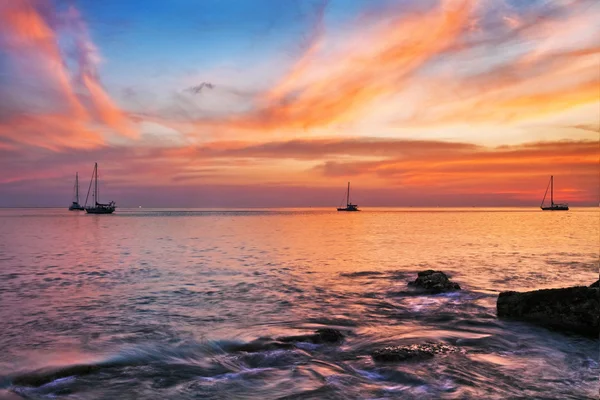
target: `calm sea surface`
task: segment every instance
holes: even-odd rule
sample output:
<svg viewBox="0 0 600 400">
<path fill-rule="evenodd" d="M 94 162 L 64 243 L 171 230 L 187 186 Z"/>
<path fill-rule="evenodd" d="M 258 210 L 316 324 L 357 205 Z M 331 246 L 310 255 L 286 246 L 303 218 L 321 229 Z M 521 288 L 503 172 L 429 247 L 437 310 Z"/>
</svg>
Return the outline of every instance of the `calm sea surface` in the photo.
<svg viewBox="0 0 600 400">
<path fill-rule="evenodd" d="M 459 398 L 486 399 L 497 398 L 598 399 L 599 389 L 599 341 L 556 333 L 523 323 L 499 320 L 494 307 L 499 291 L 589 285 L 598 278 L 600 212 L 594 208 L 555 213 L 531 209 L 412 209 L 366 209 L 359 213 L 338 213 L 329 209 L 235 211 L 120 209 L 113 215 L 93 215 L 56 209 L 0 209 L 0 398 L 63 399 L 224 399 L 236 398 L 289 399 Z M 234 351 L 235 346 L 258 338 L 309 333 L 320 327 L 338 328 L 347 336 L 341 345 L 298 343 L 292 348 L 246 352 Z M 459 350 L 423 361 L 388 364 L 374 363 L 369 354 L 379 347 L 427 342 L 445 343 Z M 444 271 L 464 289 L 458 293 L 416 296 L 405 285 L 418 271 L 431 268 Z"/>
</svg>

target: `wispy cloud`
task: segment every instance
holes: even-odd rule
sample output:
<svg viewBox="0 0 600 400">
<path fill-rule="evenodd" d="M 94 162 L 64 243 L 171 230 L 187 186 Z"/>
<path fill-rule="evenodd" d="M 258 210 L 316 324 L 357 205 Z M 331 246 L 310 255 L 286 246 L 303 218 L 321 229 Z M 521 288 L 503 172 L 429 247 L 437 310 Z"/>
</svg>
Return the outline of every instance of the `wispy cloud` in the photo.
<svg viewBox="0 0 600 400">
<path fill-rule="evenodd" d="M 205 89 L 214 89 L 215 85 L 209 82 L 203 82 L 199 84 L 190 88 L 186 89 L 186 91 L 194 94 L 198 94 L 202 92 Z"/>
<path fill-rule="evenodd" d="M 102 144 L 105 140 L 104 135 L 93 126 L 102 122 L 116 132 L 131 138 L 138 136 L 128 117 L 112 100 L 100 83 L 97 68 L 100 59 L 96 48 L 90 39 L 85 22 L 74 7 L 62 12 L 52 8 L 48 3 L 24 0 L 16 0 L 0 4 L 0 45 L 12 63 L 12 73 L 19 77 L 11 87 L 22 99 L 20 110 L 11 109 L 9 115 L 0 121 L 0 139 L 6 142 L 57 149 L 66 147 L 85 148 Z M 45 99 L 42 104 L 39 99 L 40 87 L 44 88 Z"/>
<path fill-rule="evenodd" d="M 342 46 L 338 43 L 328 43 L 324 33 L 322 8 L 317 16 L 318 22 L 310 44 L 287 75 L 263 96 L 258 98 L 255 111 L 242 115 L 234 115 L 222 121 L 197 121 L 199 127 L 217 125 L 222 128 L 262 130 L 285 129 L 306 129 L 354 119 L 378 98 L 397 92 L 425 63 L 454 44 L 466 27 L 473 8 L 472 2 L 444 1 L 441 7 L 424 13 L 405 14 L 400 12 L 392 17 L 385 17 L 381 15 L 345 38 Z"/>
<path fill-rule="evenodd" d="M 528 9 L 490 8 L 490 2 L 445 0 L 437 8 L 410 12 L 401 4 L 361 18 L 343 34 L 327 31 L 323 15 L 325 8 L 319 9 L 309 43 L 289 72 L 262 95 L 257 96 L 252 110 L 239 114 L 233 113 L 224 117 L 195 119 L 188 130 L 200 135 L 216 131 L 242 135 L 246 132 L 288 134 L 309 129 L 319 129 L 342 123 L 359 121 L 372 115 L 385 114 L 376 123 L 385 128 L 386 124 L 419 127 L 442 126 L 446 124 L 478 124 L 499 125 L 537 119 L 598 101 L 599 77 L 597 73 L 599 50 L 596 39 L 600 31 L 591 21 L 600 16 L 600 6 L 585 0 L 549 4 L 541 3 Z M 392 107 L 400 108 L 398 117 L 389 121 Z"/>
<path fill-rule="evenodd" d="M 59 154 L 52 152 L 24 155 L 7 151 L 0 164 L 0 169 L 9 171 L 0 181 L 0 186 L 24 181 L 40 184 L 49 179 L 62 179 L 66 183 L 74 171 L 85 171 L 90 168 L 89 160 L 103 159 L 103 176 L 115 191 L 136 186 L 166 188 L 195 185 L 245 185 L 252 181 L 255 185 L 279 185 L 283 188 L 302 185 L 327 191 L 336 183 L 352 180 L 365 191 L 385 187 L 412 194 L 413 198 L 424 197 L 439 193 L 485 196 L 489 202 L 496 198 L 497 204 L 504 204 L 509 198 L 522 204 L 533 203 L 540 199 L 539 187 L 543 187 L 549 175 L 554 174 L 561 183 L 556 197 L 581 204 L 594 204 L 598 202 L 598 143 L 591 141 L 574 141 L 538 142 L 514 146 L 485 147 L 466 143 L 365 138 L 348 140 L 319 139 L 256 143 L 232 142 L 214 142 L 199 146 L 166 148 L 128 147 L 88 150 Z M 39 171 L 37 165 L 46 165 L 46 169 Z"/>
</svg>

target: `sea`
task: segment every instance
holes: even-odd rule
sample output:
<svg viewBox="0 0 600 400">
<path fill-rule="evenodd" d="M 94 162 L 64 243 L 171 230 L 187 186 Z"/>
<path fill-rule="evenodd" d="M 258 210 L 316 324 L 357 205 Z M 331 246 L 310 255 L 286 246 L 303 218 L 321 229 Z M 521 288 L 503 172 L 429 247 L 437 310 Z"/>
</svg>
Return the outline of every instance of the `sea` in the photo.
<svg viewBox="0 0 600 400">
<path fill-rule="evenodd" d="M 89 215 L 64 209 L 0 209 L 0 399 L 530 399 L 599 399 L 599 340 L 556 332 L 523 322 L 497 318 L 496 303 L 499 292 L 589 285 L 598 279 L 599 263 L 600 213 L 598 208 L 574 208 L 567 212 L 544 212 L 536 208 L 366 208 L 356 213 L 343 213 L 330 209 L 119 209 L 112 215 Z M 383 347 L 426 343 L 444 344 L 455 350 L 426 359 L 386 363 L 375 362 L 370 354 Z M 338 329 L 345 337 L 339 344 L 297 341 L 287 348 L 266 347 L 243 351 L 244 345 L 262 338 L 310 334 L 321 328 Z M 443 271 L 463 290 L 438 294 L 419 294 L 406 284 L 427 268 Z"/>
</svg>

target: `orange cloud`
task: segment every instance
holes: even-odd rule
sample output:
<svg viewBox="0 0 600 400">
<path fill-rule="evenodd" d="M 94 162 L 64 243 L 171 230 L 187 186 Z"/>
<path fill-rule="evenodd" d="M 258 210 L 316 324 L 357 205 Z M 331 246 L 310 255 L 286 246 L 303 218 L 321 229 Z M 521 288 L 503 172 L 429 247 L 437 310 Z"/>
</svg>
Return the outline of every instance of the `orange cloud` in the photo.
<svg viewBox="0 0 600 400">
<path fill-rule="evenodd" d="M 483 19 L 476 11 L 485 12 L 476 1 L 449 1 L 442 1 L 438 8 L 419 13 L 407 13 L 398 6 L 398 16 L 389 10 L 386 15 L 378 14 L 376 18 L 363 18 L 355 31 L 344 36 L 344 41 L 327 36 L 320 17 L 309 46 L 286 75 L 263 95 L 258 97 L 255 109 L 247 113 L 217 118 L 202 118 L 181 129 L 198 134 L 255 132 L 261 135 L 266 131 L 287 135 L 305 129 L 328 127 L 334 124 L 358 121 L 385 108 L 415 109 L 413 116 L 401 116 L 392 125 L 427 127 L 458 123 L 501 124 L 550 116 L 569 109 L 599 101 L 598 48 L 590 39 L 594 28 L 582 32 L 586 35 L 579 46 L 573 43 L 552 47 L 543 38 L 567 31 L 573 36 L 598 9 L 588 7 L 589 2 L 575 2 L 570 6 L 552 4 L 542 8 L 539 14 L 520 16 L 518 21 L 512 17 L 496 16 L 497 22 L 480 22 L 480 29 L 472 31 L 473 22 Z M 519 56 L 507 54 L 504 63 L 498 63 L 499 49 L 527 50 Z M 178 122 L 169 121 L 167 125 L 177 127 Z M 379 128 L 386 128 L 387 122 L 382 120 Z M 382 100 L 394 97 L 393 104 Z"/>
<path fill-rule="evenodd" d="M 86 26 L 76 10 L 72 8 L 65 14 L 54 13 L 55 22 L 51 24 L 32 2 L 25 0 L 14 0 L 0 5 L 0 41 L 15 62 L 21 61 L 29 68 L 35 68 L 34 80 L 45 89 L 46 102 L 42 111 L 37 107 L 22 107 L 21 111 L 9 110 L 12 115 L 0 121 L 0 140 L 57 150 L 64 147 L 85 148 L 101 144 L 104 140 L 101 133 L 93 131 L 93 125 L 97 122 L 102 122 L 118 133 L 131 138 L 137 134 L 126 114 L 116 106 L 97 80 L 95 48 L 89 39 Z M 79 77 L 94 108 L 89 108 L 80 98 L 81 88 L 77 88 L 77 73 L 69 70 L 67 61 L 59 45 L 58 30 L 73 37 L 76 44 L 74 49 Z M 29 87 L 12 87 L 25 100 L 30 95 L 32 104 L 38 104 L 39 91 L 34 91 Z M 21 72 L 17 68 L 15 74 Z"/>
<path fill-rule="evenodd" d="M 445 7 L 423 14 L 403 15 L 375 27 L 367 39 L 371 48 L 352 48 L 341 54 L 335 54 L 325 59 L 315 57 L 310 66 L 316 78 L 303 83 L 295 71 L 278 85 L 290 88 L 265 107 L 253 118 L 233 122 L 239 126 L 246 127 L 271 128 L 280 127 L 303 128 L 329 124 L 355 118 L 357 113 L 363 110 L 377 98 L 395 92 L 420 66 L 454 42 L 466 26 L 472 7 L 470 2 L 463 2 L 455 7 Z M 323 68 L 327 69 L 322 72 L 316 72 Z"/>
<path fill-rule="evenodd" d="M 269 103 L 280 101 L 287 94 L 295 89 L 298 81 L 302 80 L 305 74 L 309 71 L 314 60 L 322 49 L 325 42 L 325 31 L 324 16 L 327 4 L 323 2 L 322 6 L 317 9 L 316 22 L 309 39 L 307 48 L 300 58 L 284 78 L 264 95 L 262 101 Z"/>
<path fill-rule="evenodd" d="M 111 189 L 123 188 L 134 190 L 139 187 L 156 187 L 159 192 L 205 185 L 223 185 L 243 187 L 278 184 L 281 188 L 302 186 L 326 192 L 350 179 L 364 194 L 384 189 L 398 193 L 400 199 L 409 196 L 416 205 L 433 195 L 456 195 L 478 204 L 478 198 L 487 199 L 485 204 L 504 204 L 508 198 L 524 204 L 538 204 L 550 174 L 557 180 L 556 199 L 597 205 L 600 186 L 598 179 L 598 143 L 591 141 L 567 141 L 532 143 L 516 146 L 486 147 L 463 143 L 364 138 L 349 140 L 322 139 L 256 143 L 216 142 L 200 146 L 170 149 L 142 147 L 91 149 L 82 149 L 75 153 L 46 152 L 28 155 L 26 162 L 17 154 L 0 157 L 0 169 L 7 172 L 0 183 L 30 182 L 34 186 L 44 180 L 63 178 L 69 180 L 73 171 L 85 171 L 91 169 L 90 160 L 102 160 L 103 181 L 110 182 Z"/>
<path fill-rule="evenodd" d="M 16 0 L 0 4 L 0 34 L 5 37 L 11 51 L 21 56 L 26 55 L 42 59 L 46 72 L 50 74 L 53 80 L 58 83 L 72 111 L 80 117 L 85 116 L 85 112 L 73 90 L 70 80 L 69 74 L 59 48 L 55 32 L 46 22 L 39 12 L 35 9 L 31 3 L 25 0 Z"/>
<path fill-rule="evenodd" d="M 550 53 L 522 62 L 514 63 L 477 76 L 451 80 L 440 80 L 433 78 L 423 85 L 428 88 L 436 88 L 436 94 L 431 96 L 410 121 L 398 120 L 397 123 L 409 123 L 414 126 L 441 125 L 452 123 L 498 123 L 528 120 L 551 115 L 588 104 L 600 103 L 600 76 L 598 76 L 600 48 L 594 47 L 583 49 L 569 50 L 558 53 Z M 600 115 L 589 117 L 596 121 Z"/>
<path fill-rule="evenodd" d="M 370 26 L 366 25 L 357 33 L 347 38 L 343 48 L 330 52 L 331 44 L 324 38 L 322 23 L 318 24 L 312 43 L 286 76 L 264 95 L 259 97 L 255 110 L 246 114 L 214 119 L 196 120 L 194 125 L 197 129 L 240 130 L 269 131 L 283 129 L 291 130 L 318 127 L 358 119 L 377 99 L 397 92 L 425 63 L 454 45 L 460 35 L 468 29 L 468 22 L 473 10 L 473 2 L 445 0 L 440 7 L 424 13 L 402 14 L 393 18 L 383 17 L 370 21 Z"/>
<path fill-rule="evenodd" d="M 95 131 L 89 129 L 83 121 L 60 114 L 33 114 L 31 115 L 21 115 L 13 116 L 0 124 L 0 138 L 15 143 L 24 144 L 33 147 L 39 147 L 55 151 L 59 151 L 64 148 L 84 149 L 88 149 L 102 146 L 105 142 L 103 137 Z M 6 144 L 4 145 L 14 148 L 14 144 Z"/>
<path fill-rule="evenodd" d="M 357 180 L 361 177 L 378 177 L 392 185 L 406 189 L 441 190 L 445 193 L 477 194 L 510 192 L 516 194 L 520 194 L 521 198 L 533 200 L 539 195 L 537 188 L 552 174 L 558 177 L 563 183 L 557 193 L 563 195 L 565 201 L 586 201 L 593 204 L 597 203 L 600 186 L 598 179 L 598 143 L 593 141 L 559 141 L 561 142 L 533 143 L 516 146 L 502 146 L 494 148 L 479 147 L 467 148 L 460 152 L 453 151 L 441 152 L 430 155 L 422 153 L 411 154 L 375 161 L 346 161 L 324 162 L 315 169 L 326 176 Z"/>
<path fill-rule="evenodd" d="M 95 106 L 101 120 L 107 125 L 124 136 L 131 138 L 138 138 L 138 133 L 133 127 L 131 122 L 123 111 L 116 107 L 112 100 L 102 88 L 97 80 L 93 79 L 90 75 L 84 74 L 82 78 L 85 86 L 91 95 L 91 99 Z"/>
</svg>

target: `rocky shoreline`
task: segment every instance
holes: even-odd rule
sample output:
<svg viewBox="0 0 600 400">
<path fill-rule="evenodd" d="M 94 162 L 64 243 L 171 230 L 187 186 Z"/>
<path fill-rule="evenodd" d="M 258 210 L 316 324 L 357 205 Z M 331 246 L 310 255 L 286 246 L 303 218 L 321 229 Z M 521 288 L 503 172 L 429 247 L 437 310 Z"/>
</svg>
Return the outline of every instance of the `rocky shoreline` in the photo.
<svg viewBox="0 0 600 400">
<path fill-rule="evenodd" d="M 547 289 L 524 292 L 506 291 L 499 294 L 497 301 L 497 314 L 499 318 L 507 318 L 531 323 L 561 332 L 577 334 L 592 338 L 599 338 L 599 303 L 600 295 L 599 280 L 591 285 L 554 289 Z M 247 343 L 232 343 L 222 344 L 222 350 L 231 353 L 257 353 L 267 351 L 297 349 L 308 351 L 315 348 L 306 346 L 343 346 L 347 334 L 335 328 L 322 328 L 310 333 L 299 335 L 275 337 L 261 337 Z M 466 350 L 457 345 L 441 341 L 435 342 L 429 341 L 415 342 L 414 338 L 407 342 L 366 349 L 357 353 L 349 352 L 346 356 L 352 358 L 369 357 L 376 363 L 420 362 L 442 356 L 465 353 Z M 31 387 L 38 387 L 62 378 L 87 375 L 106 369 L 127 365 L 124 361 L 113 360 L 94 364 L 80 364 L 63 367 L 46 368 L 10 377 L 13 384 Z M 418 293 L 434 294 L 461 290 L 460 285 L 451 281 L 444 272 L 432 270 L 420 271 L 415 280 L 407 283 Z"/>
<path fill-rule="evenodd" d="M 588 286 L 582 286 L 563 288 L 538 290 L 526 292 L 506 291 L 499 294 L 497 302 L 497 317 L 523 321 L 546 327 L 560 332 L 580 334 L 585 336 L 598 338 L 600 334 L 600 279 Z M 460 284 L 451 281 L 444 272 L 432 270 L 419 271 L 415 281 L 409 281 L 408 285 L 428 294 L 435 294 L 461 290 Z"/>
<path fill-rule="evenodd" d="M 547 289 L 524 292 L 507 291 L 500 293 L 497 302 L 497 311 L 498 317 L 507 318 L 523 321 L 546 327 L 560 332 L 580 334 L 585 336 L 598 338 L 600 333 L 600 291 L 597 280 L 593 285 L 551 289 Z"/>
<path fill-rule="evenodd" d="M 597 281 L 588 287 L 584 286 L 555 289 L 547 289 L 521 293 L 510 291 L 500 293 L 497 302 L 497 314 L 499 318 L 508 318 L 531 323 L 562 332 L 580 334 L 585 336 L 599 338 L 599 282 Z M 393 362 L 418 361 L 432 358 L 437 355 L 460 352 L 460 348 L 445 343 L 426 342 L 413 344 L 381 347 L 371 352 L 370 356 L 376 362 Z M 305 342 L 315 344 L 340 345 L 344 340 L 345 335 L 337 329 L 323 328 L 311 334 L 273 338 L 263 338 L 235 347 L 234 351 L 254 352 L 264 350 L 293 348 L 296 343 Z M 444 272 L 432 270 L 419 271 L 416 280 L 407 283 L 419 293 L 428 294 L 436 294 L 461 290 L 460 284 L 451 281 Z"/>
</svg>

